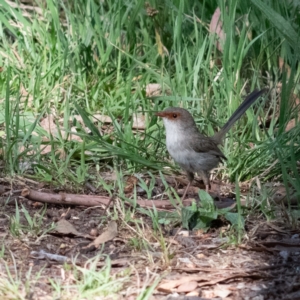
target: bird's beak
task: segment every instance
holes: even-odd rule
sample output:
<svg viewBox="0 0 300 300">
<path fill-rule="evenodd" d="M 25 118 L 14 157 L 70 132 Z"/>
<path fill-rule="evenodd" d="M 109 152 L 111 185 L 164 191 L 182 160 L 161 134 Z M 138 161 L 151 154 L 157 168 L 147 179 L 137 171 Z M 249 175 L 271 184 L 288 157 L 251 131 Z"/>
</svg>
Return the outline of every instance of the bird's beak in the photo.
<svg viewBox="0 0 300 300">
<path fill-rule="evenodd" d="M 166 117 L 166 113 L 163 111 L 155 113 L 155 115 L 163 118 L 164 117 Z"/>
</svg>

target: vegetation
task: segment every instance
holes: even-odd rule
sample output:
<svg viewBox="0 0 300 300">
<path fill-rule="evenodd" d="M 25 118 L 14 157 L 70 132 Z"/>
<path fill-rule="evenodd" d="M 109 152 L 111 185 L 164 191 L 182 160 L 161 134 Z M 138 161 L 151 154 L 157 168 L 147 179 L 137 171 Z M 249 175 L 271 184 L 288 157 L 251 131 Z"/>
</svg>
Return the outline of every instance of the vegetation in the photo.
<svg viewBox="0 0 300 300">
<path fill-rule="evenodd" d="M 282 181 L 288 190 L 292 187 L 298 197 L 300 193 L 299 161 L 300 157 L 299 94 L 300 60 L 300 4 L 296 1 L 229 0 L 225 1 L 190 1 L 170 0 L 145 2 L 140 0 L 129 1 L 119 0 L 95 1 L 37 0 L 32 8 L 7 1 L 1 1 L 0 13 L 0 147 L 3 164 L 3 177 L 10 178 L 19 175 L 69 190 L 80 192 L 88 180 L 111 196 L 116 190 L 121 199 L 129 201 L 124 191 L 124 176 L 140 173 L 150 176 L 151 188 L 140 177 L 137 183 L 145 189 L 150 199 L 155 177 L 163 177 L 178 170 L 166 151 L 164 130 L 161 122 L 155 117 L 154 112 L 169 106 L 184 106 L 193 114 L 201 131 L 210 136 L 221 127 L 246 95 L 254 89 L 269 87 L 269 94 L 251 110 L 228 135 L 223 147 L 227 160 L 215 173 L 216 177 L 238 183 L 255 179 L 259 182 L 274 180 Z M 15 237 L 25 230 L 18 225 L 19 210 L 11 222 Z M 26 216 L 29 226 L 38 234 L 40 221 Z M 116 181 L 108 182 L 100 176 L 105 170 L 116 174 Z M 259 206 L 254 201 L 252 209 L 260 208 L 267 217 L 272 209 L 264 207 L 263 200 Z M 222 21 L 217 24 L 213 16 L 219 6 Z M 159 84 L 159 93 L 150 94 L 150 84 Z M 243 227 L 244 217 L 227 216 Z M 140 120 L 141 128 L 136 127 L 136 119 Z M 187 224 L 191 221 L 190 216 L 182 222 Z M 212 215 L 218 215 L 213 207 Z M 164 216 L 159 223 L 167 221 Z M 153 217 L 157 212 L 148 213 Z"/>
<path fill-rule="evenodd" d="M 298 156 L 297 141 L 298 127 L 287 133 L 284 126 L 298 113 L 291 98 L 292 92 L 297 92 L 299 48 L 299 39 L 296 34 L 299 18 L 299 6 L 292 1 L 271 6 L 256 0 L 243 2 L 229 1 L 227 10 L 220 1 L 223 29 L 227 39 L 217 41 L 218 36 L 209 30 L 209 23 L 218 4 L 184 4 L 179 1 L 169 1 L 159 4 L 137 1 L 134 5 L 122 1 L 88 2 L 84 5 L 81 1 L 49 1 L 29 15 L 23 10 L 5 3 L 1 8 L 1 56 L 2 132 L 2 148 L 7 170 L 11 175 L 24 172 L 24 162 L 30 161 L 38 180 L 54 181 L 61 186 L 68 182 L 83 183 L 88 175 L 90 167 L 122 169 L 131 174 L 144 168 L 161 169 L 167 156 L 162 128 L 152 113 L 171 104 L 187 107 L 196 117 L 202 131 L 210 135 L 224 122 L 241 101 L 241 97 L 255 88 L 270 87 L 271 91 L 266 103 L 267 111 L 261 105 L 256 115 L 250 111 L 246 123 L 232 131 L 224 146 L 225 153 L 229 159 L 226 170 L 222 170 L 223 177 L 249 179 L 262 173 L 279 157 L 279 163 L 270 170 L 267 178 L 277 176 L 282 173 L 280 161 L 285 163 L 289 157 L 293 165 Z M 110 133 L 99 133 L 100 122 L 90 138 L 74 118 L 84 110 L 93 117 L 96 113 L 111 116 L 113 129 Z M 46 114 L 52 114 L 57 127 L 51 135 L 40 126 L 39 121 Z M 163 95 L 150 99 L 146 97 L 145 87 L 151 83 L 160 83 Z M 142 133 L 132 130 L 133 118 L 141 114 L 145 115 L 145 129 Z M 68 139 L 73 127 L 85 142 Z M 271 114 L 271 124 L 264 130 L 258 127 L 258 121 L 260 117 L 263 125 Z M 43 147 L 50 144 L 52 151 L 43 156 Z M 66 159 L 62 162 L 57 150 L 63 151 Z M 279 101 L 278 92 L 282 91 L 281 97 L 284 101 Z M 281 147 L 287 147 L 290 151 L 280 151 Z M 250 150 L 249 142 L 256 145 Z M 290 150 L 297 155 L 293 159 Z"/>
</svg>

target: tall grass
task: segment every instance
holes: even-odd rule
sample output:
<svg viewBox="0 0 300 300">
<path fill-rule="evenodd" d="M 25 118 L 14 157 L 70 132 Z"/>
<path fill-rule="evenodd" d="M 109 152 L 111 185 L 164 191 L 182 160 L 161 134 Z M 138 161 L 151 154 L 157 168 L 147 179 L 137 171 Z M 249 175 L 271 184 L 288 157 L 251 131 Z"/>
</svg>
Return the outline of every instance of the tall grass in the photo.
<svg viewBox="0 0 300 300">
<path fill-rule="evenodd" d="M 262 2 L 258 0 L 240 1 L 216 1 L 200 3 L 196 1 L 149 1 L 149 7 L 155 12 L 152 16 L 143 1 L 68 1 L 48 0 L 36 5 L 40 9 L 27 14 L 24 8 L 12 7 L 4 1 L 0 7 L 0 65 L 4 67 L 0 74 L 1 90 L 0 94 L 1 120 L 5 135 L 2 145 L 7 170 L 12 174 L 24 172 L 20 167 L 20 161 L 34 161 L 34 175 L 43 180 L 56 180 L 60 185 L 69 181 L 83 183 L 91 167 L 122 169 L 129 173 L 145 168 L 155 170 L 168 163 L 162 126 L 153 115 L 153 111 L 172 105 L 181 105 L 189 109 L 195 117 L 200 129 L 209 136 L 222 125 L 236 108 L 246 94 L 255 88 L 269 87 L 274 90 L 282 82 L 284 99 L 279 103 L 276 93 L 270 93 L 264 103 L 249 112 L 231 132 L 224 145 L 224 153 L 228 157 L 227 170 L 219 170 L 220 175 L 234 179 L 238 173 L 240 181 L 260 175 L 278 156 L 285 166 L 289 164 L 289 155 L 274 151 L 274 142 L 281 149 L 287 145 L 296 155 L 292 161 L 297 161 L 299 146 L 297 141 L 298 125 L 291 134 L 284 131 L 284 125 L 298 112 L 297 108 L 288 105 L 291 93 L 299 90 L 299 30 L 299 5 L 295 2 Z M 226 39 L 222 42 L 222 53 L 216 47 L 217 36 L 208 30 L 211 18 L 218 5 L 221 10 L 221 16 Z M 54 136 L 40 127 L 39 120 L 47 114 L 54 114 L 58 133 Z M 92 118 L 97 112 L 112 117 L 112 132 L 99 131 L 103 123 Z M 160 97 L 146 98 L 146 85 L 150 83 L 161 83 L 163 93 Z M 264 107 L 273 106 L 273 119 L 269 128 L 261 129 L 258 125 L 259 119 L 265 119 Z M 138 114 L 145 115 L 145 131 L 132 130 L 133 117 Z M 65 132 L 69 133 L 74 125 L 83 141 L 68 140 Z M 279 65 L 279 58 L 294 71 L 288 79 Z M 280 176 L 282 167 L 278 163 L 269 173 L 267 179 Z M 41 150 L 49 144 L 53 150 L 45 156 Z M 80 114 L 86 125 L 79 124 L 74 118 Z M 64 150 L 66 159 L 62 160 L 58 152 L 59 148 Z M 93 133 L 87 135 L 85 126 Z M 166 92 L 171 89 L 171 96 Z"/>
</svg>

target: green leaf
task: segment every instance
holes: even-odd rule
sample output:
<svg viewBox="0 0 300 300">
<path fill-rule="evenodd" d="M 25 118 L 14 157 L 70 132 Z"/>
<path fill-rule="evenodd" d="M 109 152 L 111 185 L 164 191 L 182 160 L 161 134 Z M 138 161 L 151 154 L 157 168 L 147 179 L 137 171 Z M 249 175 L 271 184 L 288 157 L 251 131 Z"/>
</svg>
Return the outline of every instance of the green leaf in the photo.
<svg viewBox="0 0 300 300">
<path fill-rule="evenodd" d="M 201 203 L 201 207 L 206 210 L 209 210 L 214 211 L 215 209 L 214 201 L 212 197 L 205 191 L 200 189 L 198 193 Z"/>
<path fill-rule="evenodd" d="M 194 205 L 192 203 L 192 206 L 188 207 L 182 207 L 181 214 L 182 220 L 182 224 L 183 228 L 188 229 L 189 229 L 189 222 L 192 217 L 198 212 Z"/>
<path fill-rule="evenodd" d="M 284 37 L 288 42 L 294 49 L 299 51 L 300 46 L 299 39 L 299 35 L 289 22 L 280 15 L 264 2 L 263 2 L 259 0 L 251 0 L 251 2 L 261 10 L 261 11 L 268 19 L 273 25 Z"/>
<path fill-rule="evenodd" d="M 228 212 L 224 214 L 224 216 L 232 225 L 242 225 L 243 228 L 245 225 L 245 221 L 243 217 L 244 216 L 239 216 L 239 214 L 238 213 Z M 242 224 L 239 224 L 239 219 L 241 223 Z"/>
<path fill-rule="evenodd" d="M 210 196 L 206 198 L 207 202 L 206 201 L 206 208 L 198 207 L 197 208 L 196 203 L 193 203 L 192 206 L 188 207 L 183 207 L 181 212 L 182 218 L 182 226 L 185 228 L 190 230 L 195 229 L 205 229 L 209 227 L 211 222 L 216 219 L 217 219 L 219 213 L 215 210 L 214 206 L 210 205 L 209 209 L 207 209 L 208 205 L 207 204 L 210 203 L 210 198 L 209 200 Z M 204 192 L 206 195 L 208 194 Z"/>
<path fill-rule="evenodd" d="M 190 225 L 194 230 L 197 229 L 205 229 L 209 228 L 212 221 L 217 219 L 218 217 L 218 211 L 204 212 L 199 211 L 199 217 L 198 215 L 196 219 L 193 218 L 197 216 L 196 215 L 192 217 L 190 221 Z"/>
<path fill-rule="evenodd" d="M 101 139 L 102 139 L 101 134 L 100 135 L 99 131 L 95 125 L 91 121 L 87 112 L 78 105 L 79 104 L 74 103 L 76 109 L 82 118 L 84 122 L 84 124 L 90 129 L 93 134 Z"/>
</svg>

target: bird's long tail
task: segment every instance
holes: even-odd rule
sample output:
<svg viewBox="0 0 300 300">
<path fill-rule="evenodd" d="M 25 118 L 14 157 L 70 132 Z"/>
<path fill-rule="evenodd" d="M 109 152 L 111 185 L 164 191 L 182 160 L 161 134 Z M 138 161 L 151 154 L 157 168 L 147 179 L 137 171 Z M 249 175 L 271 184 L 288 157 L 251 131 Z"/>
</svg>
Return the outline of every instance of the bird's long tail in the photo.
<svg viewBox="0 0 300 300">
<path fill-rule="evenodd" d="M 232 115 L 226 123 L 221 129 L 220 131 L 215 134 L 213 138 L 214 138 L 217 143 L 221 143 L 226 134 L 234 124 L 246 111 L 262 94 L 268 91 L 267 87 L 266 89 L 259 90 L 255 90 L 249 94 L 246 98 L 242 103 Z"/>
</svg>

